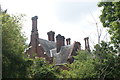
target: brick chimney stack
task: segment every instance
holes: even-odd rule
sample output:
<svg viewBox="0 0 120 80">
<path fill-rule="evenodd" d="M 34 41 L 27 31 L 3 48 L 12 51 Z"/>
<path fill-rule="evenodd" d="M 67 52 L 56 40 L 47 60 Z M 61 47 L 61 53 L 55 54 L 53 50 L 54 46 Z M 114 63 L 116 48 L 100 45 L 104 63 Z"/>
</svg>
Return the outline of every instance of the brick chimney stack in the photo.
<svg viewBox="0 0 120 80">
<path fill-rule="evenodd" d="M 36 42 L 36 39 L 38 39 L 38 34 L 37 25 L 37 21 L 38 17 L 37 16 L 33 16 L 35 17 L 32 17 L 32 25 L 31 38 L 31 42 L 35 42 L 35 43 L 33 43 L 34 45 Z"/>
<path fill-rule="evenodd" d="M 84 38 L 85 42 L 85 51 L 87 49 L 86 38 Z"/>
<path fill-rule="evenodd" d="M 38 31 L 37 28 L 37 21 L 38 17 L 37 16 L 33 16 L 35 17 L 32 17 L 32 31 Z"/>
<path fill-rule="evenodd" d="M 89 41 L 89 37 L 87 37 L 87 38 L 88 50 L 90 51 Z"/>
<path fill-rule="evenodd" d="M 85 37 L 87 38 L 84 38 L 85 42 L 85 50 L 88 50 L 90 52 L 89 40 L 89 37 Z"/>
<path fill-rule="evenodd" d="M 47 33 L 48 37 L 49 42 L 50 41 L 54 41 L 54 38 L 55 32 L 51 31 Z"/>
<path fill-rule="evenodd" d="M 68 38 L 66 40 L 67 45 L 70 45 L 71 44 L 70 41 L 72 39 Z"/>
<path fill-rule="evenodd" d="M 57 53 L 60 51 L 62 46 L 65 46 L 65 40 L 64 42 L 65 37 L 60 35 L 59 33 L 56 37 L 56 41 Z"/>
<path fill-rule="evenodd" d="M 39 53 L 37 52 L 38 48 L 37 50 L 38 43 L 37 39 L 39 38 L 38 35 L 37 25 L 37 21 L 38 17 L 36 16 L 35 16 L 31 18 L 32 22 L 32 27 L 31 36 L 31 40 L 29 45 L 32 46 L 31 50 L 31 54 L 30 55 L 33 53 Z"/>
</svg>

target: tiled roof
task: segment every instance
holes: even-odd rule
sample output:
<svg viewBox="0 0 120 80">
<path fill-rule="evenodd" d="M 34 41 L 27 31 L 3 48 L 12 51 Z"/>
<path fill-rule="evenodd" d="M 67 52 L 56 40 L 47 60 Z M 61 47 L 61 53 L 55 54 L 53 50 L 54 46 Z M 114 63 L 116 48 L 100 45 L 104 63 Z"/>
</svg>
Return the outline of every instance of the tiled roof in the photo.
<svg viewBox="0 0 120 80">
<path fill-rule="evenodd" d="M 50 41 L 43 39 L 39 38 L 38 40 L 39 42 L 42 46 L 48 56 L 51 57 L 50 50 L 56 48 L 56 43 L 52 41 Z"/>
<path fill-rule="evenodd" d="M 67 46 L 62 46 L 60 52 L 58 52 L 57 54 L 56 49 L 54 49 L 51 51 L 53 55 L 54 59 L 54 63 L 57 65 L 58 64 L 62 64 L 67 63 L 67 60 L 69 55 L 72 51 L 72 45 L 65 45 Z"/>
<path fill-rule="evenodd" d="M 70 45 L 62 46 L 60 52 L 57 53 L 56 48 L 56 43 L 52 41 L 50 41 L 43 39 L 39 38 L 39 40 L 38 40 L 41 45 L 42 46 L 46 53 L 49 57 L 53 57 L 54 58 L 53 62 L 57 65 L 58 63 L 58 65 L 67 63 L 67 60 L 71 53 L 72 53 L 74 44 L 72 45 Z"/>
</svg>

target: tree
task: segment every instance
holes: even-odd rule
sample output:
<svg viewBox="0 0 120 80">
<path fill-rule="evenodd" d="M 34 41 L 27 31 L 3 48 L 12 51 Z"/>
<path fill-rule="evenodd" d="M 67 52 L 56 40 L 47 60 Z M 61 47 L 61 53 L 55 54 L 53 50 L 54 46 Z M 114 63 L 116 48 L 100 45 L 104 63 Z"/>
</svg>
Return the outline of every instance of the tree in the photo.
<svg viewBox="0 0 120 80">
<path fill-rule="evenodd" d="M 118 2 L 100 2 L 98 5 L 98 6 L 104 8 L 102 10 L 102 14 L 100 16 L 100 20 L 103 24 L 103 27 L 106 27 L 110 29 L 108 31 L 111 36 L 111 42 L 115 44 L 114 45 L 117 51 L 120 52 L 120 1 Z"/>
<path fill-rule="evenodd" d="M 87 51 L 79 51 L 77 56 L 73 56 L 75 57 L 75 62 L 71 65 L 73 68 L 73 70 L 77 76 L 75 77 L 80 78 L 94 78 L 95 77 L 95 73 L 94 66 L 95 68 L 94 64 L 95 60 L 94 62 L 95 59 L 93 59 L 93 55 L 91 54 Z"/>
<path fill-rule="evenodd" d="M 99 56 L 100 63 L 99 66 L 100 64 L 99 68 L 101 72 L 98 72 L 102 78 L 117 78 L 119 79 L 120 70 L 119 65 L 120 67 L 120 1 L 118 2 L 100 2 L 98 5 L 98 6 L 103 8 L 102 10 L 102 14 L 100 15 L 100 19 L 103 24 L 103 27 L 107 27 L 108 28 L 108 32 L 111 36 L 111 42 L 107 43 L 105 42 L 101 42 L 101 43 L 96 45 L 95 48 L 95 52 L 97 55 L 98 56 Z M 114 46 L 112 46 L 110 45 L 114 44 Z"/>
<path fill-rule="evenodd" d="M 95 45 L 94 55 L 95 53 L 97 60 L 98 58 L 98 62 L 99 63 L 95 64 L 95 69 L 97 72 L 97 78 L 105 79 L 106 78 L 112 78 L 119 79 L 120 70 L 119 65 L 120 67 L 120 57 L 115 54 L 116 53 L 116 49 L 115 51 L 113 47 L 110 43 L 107 43 L 103 41 L 99 44 Z"/>
<path fill-rule="evenodd" d="M 61 74 L 63 77 L 64 78 L 95 78 L 96 76 L 95 65 L 93 65 L 97 62 L 96 59 L 95 60 L 92 54 L 91 54 L 87 51 L 78 51 L 77 56 L 74 56 L 75 60 L 72 64 L 69 65 L 70 69 L 68 71 L 64 71 L 64 69 L 61 73 Z"/>
<path fill-rule="evenodd" d="M 62 78 L 95 78 L 103 80 L 107 78 L 112 78 L 119 79 L 120 69 L 120 57 L 115 54 L 116 53 L 116 49 L 115 51 L 113 47 L 110 43 L 107 43 L 103 41 L 100 43 L 95 45 L 95 47 L 94 51 L 93 51 L 90 53 L 86 51 L 78 51 L 77 56 L 74 56 L 75 60 L 72 64 L 69 65 L 70 69 L 70 70 L 66 71 L 62 70 L 64 71 L 61 71 L 61 74 Z"/>
<path fill-rule="evenodd" d="M 31 67 L 31 74 L 30 72 L 31 78 L 40 79 L 48 79 L 53 78 L 51 79 L 55 78 L 58 78 L 59 77 L 59 73 L 60 71 L 57 67 L 52 64 L 50 64 L 47 62 L 42 58 L 36 58 L 35 60 L 34 58 L 34 63 Z"/>
<path fill-rule="evenodd" d="M 12 16 L 3 11 L 2 12 L 0 16 L 2 20 L 2 25 L 1 23 L 2 27 L 2 77 L 5 78 L 24 78 L 29 76 L 27 76 L 28 72 L 27 74 L 28 71 L 27 71 L 29 67 L 32 62 L 33 61 L 28 60 L 24 58 L 24 51 L 26 46 L 25 41 L 26 40 L 24 36 L 21 31 L 21 18 L 24 16 Z"/>
</svg>

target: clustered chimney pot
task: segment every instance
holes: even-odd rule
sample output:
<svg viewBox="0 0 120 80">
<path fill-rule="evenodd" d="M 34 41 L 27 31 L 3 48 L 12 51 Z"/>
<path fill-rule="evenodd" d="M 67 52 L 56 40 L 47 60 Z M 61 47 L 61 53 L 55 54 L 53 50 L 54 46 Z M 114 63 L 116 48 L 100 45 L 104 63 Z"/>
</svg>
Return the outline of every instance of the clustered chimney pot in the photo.
<svg viewBox="0 0 120 80">
<path fill-rule="evenodd" d="M 47 33 L 48 37 L 49 42 L 50 41 L 54 41 L 54 38 L 55 32 L 51 31 Z"/>
<path fill-rule="evenodd" d="M 71 44 L 70 41 L 72 39 L 68 38 L 66 40 L 67 45 L 70 45 Z"/>
<path fill-rule="evenodd" d="M 65 40 L 64 42 L 65 37 L 60 35 L 59 33 L 56 37 L 56 41 L 57 53 L 60 51 L 62 46 L 65 46 Z"/>
<path fill-rule="evenodd" d="M 85 42 L 85 50 L 88 50 L 90 52 L 89 40 L 89 37 L 85 37 L 87 38 L 84 38 Z"/>
<path fill-rule="evenodd" d="M 34 16 L 33 18 L 32 16 L 32 20 L 37 20 L 38 18 L 38 16 Z"/>
</svg>

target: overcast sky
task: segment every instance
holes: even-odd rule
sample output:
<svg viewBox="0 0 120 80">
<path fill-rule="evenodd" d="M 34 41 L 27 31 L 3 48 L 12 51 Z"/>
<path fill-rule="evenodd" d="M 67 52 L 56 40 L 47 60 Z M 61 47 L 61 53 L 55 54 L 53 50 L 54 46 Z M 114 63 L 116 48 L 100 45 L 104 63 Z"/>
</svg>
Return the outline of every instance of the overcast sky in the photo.
<svg viewBox="0 0 120 80">
<path fill-rule="evenodd" d="M 32 26 L 31 17 L 36 16 L 38 16 L 38 25 L 39 37 L 44 39 L 48 39 L 47 34 L 48 31 L 55 31 L 55 35 L 60 34 L 64 36 L 66 37 L 64 38 L 71 38 L 72 42 L 77 41 L 81 42 L 82 46 L 83 49 L 84 47 L 84 39 L 85 37 L 89 37 L 90 39 L 90 45 L 93 49 L 93 45 L 97 43 L 97 32 L 96 28 L 95 21 L 97 21 L 99 26 L 103 26 L 100 23 L 99 18 L 98 18 L 101 13 L 99 8 L 97 7 L 98 1 L 99 0 L 2 0 L 0 2 L 2 9 L 7 9 L 9 14 L 21 14 L 21 13 L 26 15 L 25 18 L 25 20 L 23 24 L 23 30 L 28 38 L 27 43 L 29 43 Z M 105 39 L 104 37 L 106 32 L 105 31 L 103 28 L 103 34 L 101 39 Z"/>
</svg>

